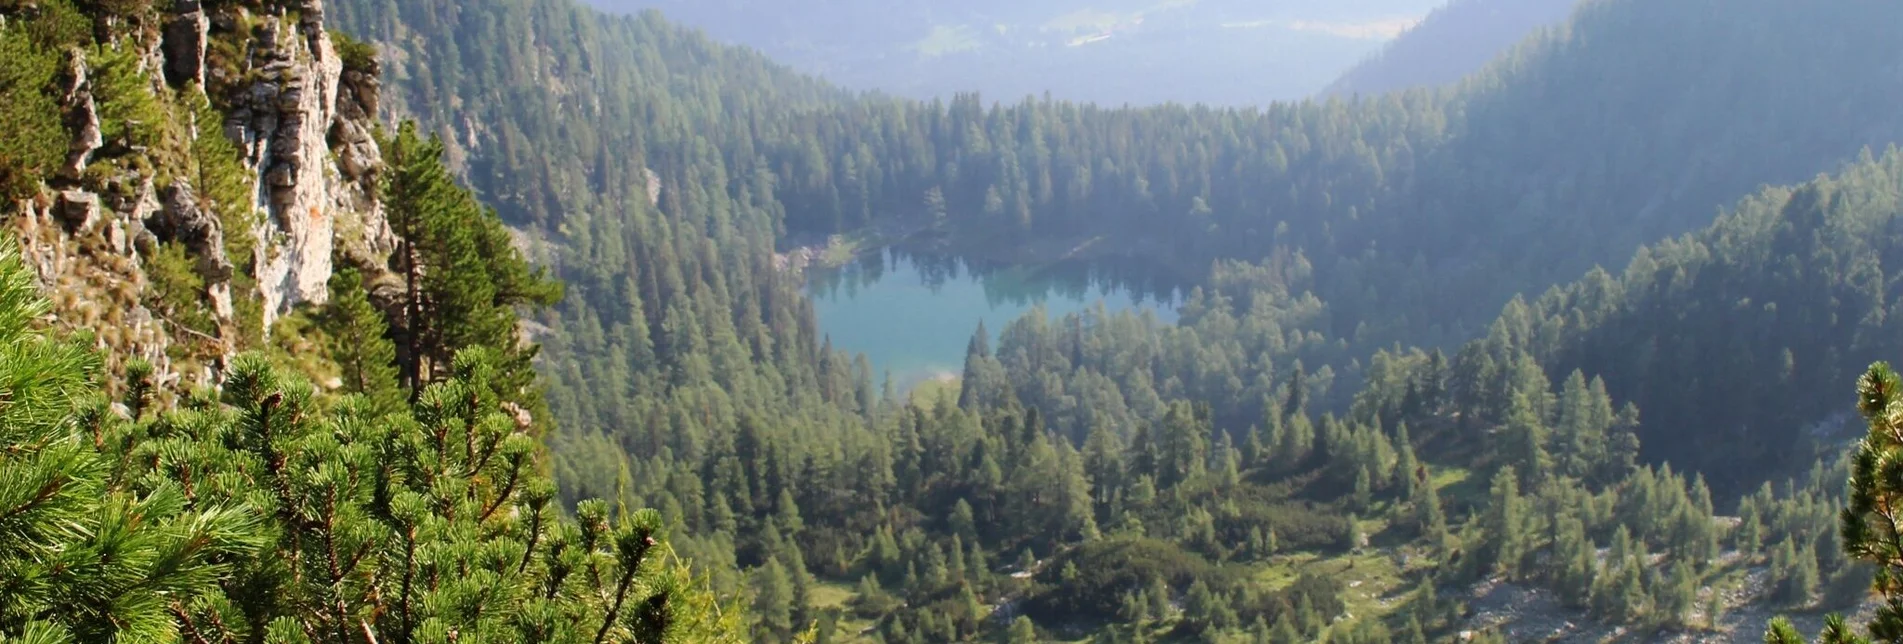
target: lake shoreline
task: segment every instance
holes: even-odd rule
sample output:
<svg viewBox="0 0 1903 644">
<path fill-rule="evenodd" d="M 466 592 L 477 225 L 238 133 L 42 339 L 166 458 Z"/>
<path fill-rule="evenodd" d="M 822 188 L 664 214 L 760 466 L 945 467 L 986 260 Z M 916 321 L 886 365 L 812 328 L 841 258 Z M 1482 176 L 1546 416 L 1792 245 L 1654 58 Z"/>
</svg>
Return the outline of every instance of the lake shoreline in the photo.
<svg viewBox="0 0 1903 644">
<path fill-rule="evenodd" d="M 774 253 L 775 268 L 801 278 L 808 270 L 836 270 L 873 254 L 894 250 L 921 256 L 955 258 L 968 264 L 1038 270 L 1066 263 L 1128 263 L 1145 265 L 1154 276 L 1184 285 L 1197 285 L 1207 268 L 1194 266 L 1175 260 L 1174 255 L 1150 240 L 1119 238 L 1102 235 L 1023 239 L 1007 236 L 975 237 L 943 233 L 932 222 L 918 218 L 898 218 L 853 231 L 822 236 L 811 234 L 790 235 L 787 239 L 788 250 Z"/>
</svg>

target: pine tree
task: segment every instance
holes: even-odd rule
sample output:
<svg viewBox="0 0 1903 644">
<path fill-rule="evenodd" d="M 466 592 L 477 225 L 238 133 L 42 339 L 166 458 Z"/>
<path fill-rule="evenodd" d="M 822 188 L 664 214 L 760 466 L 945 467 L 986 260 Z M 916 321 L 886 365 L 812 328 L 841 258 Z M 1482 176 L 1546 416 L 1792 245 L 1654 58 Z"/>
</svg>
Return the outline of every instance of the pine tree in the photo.
<svg viewBox="0 0 1903 644">
<path fill-rule="evenodd" d="M 1184 619 L 1200 632 L 1208 632 L 1219 631 L 1230 627 L 1232 621 L 1229 608 L 1224 601 L 1201 580 L 1197 580 L 1190 587 L 1185 596 L 1184 603 Z"/>
<path fill-rule="evenodd" d="M 1559 571 L 1557 589 L 1563 601 L 1572 606 L 1583 607 L 1589 605 L 1597 565 L 1594 545 L 1586 534 L 1584 526 L 1580 521 L 1569 516 L 1562 516 L 1557 523 L 1553 552 L 1558 561 Z"/>
<path fill-rule="evenodd" d="M 397 325 L 404 342 L 396 349 L 402 382 L 416 397 L 427 384 L 443 377 L 455 352 L 468 347 L 487 346 L 503 358 L 504 370 L 495 384 L 515 402 L 536 403 L 527 391 L 534 372 L 528 366 L 537 351 L 520 346 L 516 333 L 517 306 L 549 306 L 561 299 L 561 287 L 523 259 L 496 214 L 477 203 L 469 192 L 457 185 L 443 164 L 444 145 L 437 137 L 421 138 L 414 123 L 404 123 L 386 149 L 389 171 L 382 194 L 390 224 L 399 239 L 393 262 L 404 284 L 403 312 Z"/>
<path fill-rule="evenodd" d="M 1505 433 L 1505 462 L 1512 463 L 1521 476 L 1521 487 L 1530 490 L 1536 489 L 1552 469 L 1552 460 L 1546 448 L 1547 432 L 1538 413 L 1525 393 L 1515 396 L 1508 415 Z"/>
<path fill-rule="evenodd" d="M 970 552 L 966 559 L 966 566 L 969 571 L 968 576 L 973 582 L 982 585 L 989 584 L 991 579 L 991 570 L 981 545 L 975 541 L 970 544 Z"/>
<path fill-rule="evenodd" d="M 786 567 L 791 586 L 790 606 L 792 610 L 791 620 L 796 630 L 804 630 L 814 625 L 817 621 L 812 598 L 814 580 L 806 565 L 799 547 L 789 544 L 785 550 L 788 563 Z"/>
<path fill-rule="evenodd" d="M 976 523 L 971 505 L 963 498 L 959 498 L 955 503 L 947 521 L 949 530 L 955 535 L 976 544 Z"/>
<path fill-rule="evenodd" d="M 363 396 L 378 414 L 392 413 L 401 409 L 404 397 L 397 384 L 397 371 L 394 346 L 388 338 L 388 325 L 384 317 L 370 302 L 359 274 L 354 269 L 346 268 L 335 272 L 329 283 L 331 299 L 326 307 L 323 326 L 330 339 L 329 356 L 340 367 L 343 391 Z"/>
<path fill-rule="evenodd" d="M 443 381 L 430 385 L 410 408 L 383 414 L 362 395 L 320 405 L 313 386 L 248 353 L 233 360 L 220 390 L 195 395 L 175 408 L 121 420 L 88 387 L 100 361 L 80 346 L 56 341 L 23 326 L 44 311 L 16 259 L 0 255 L 0 409 L 0 427 L 9 444 L 29 447 L 0 453 L 0 480 L 26 482 L 27 496 L 0 495 L 0 584 L 9 590 L 0 607 L 0 635 L 107 641 L 194 639 L 208 641 L 412 642 L 453 632 L 488 641 L 738 641 L 738 613 L 717 607 L 661 542 L 659 513 L 584 501 L 569 521 L 554 504 L 554 486 L 540 468 L 539 445 L 493 392 L 498 359 L 481 347 L 456 354 Z M 136 382 L 150 377 L 137 368 L 125 375 Z"/>
<path fill-rule="evenodd" d="M 1789 573 L 1785 580 L 1784 595 L 1793 605 L 1808 605 L 1816 593 L 1820 580 L 1814 540 L 1793 538 L 1796 542 L 1792 550 Z"/>
<path fill-rule="evenodd" d="M 1270 644 L 1272 640 L 1271 630 L 1264 618 L 1259 615 L 1253 622 L 1249 630 L 1249 638 L 1250 644 Z"/>
<path fill-rule="evenodd" d="M 1415 522 L 1417 527 L 1430 543 L 1438 546 L 1444 544 L 1448 536 L 1447 518 L 1439 500 L 1439 494 L 1431 484 L 1418 486 L 1414 506 Z"/>
<path fill-rule="evenodd" d="M 1841 514 L 1841 531 L 1845 554 L 1875 565 L 1878 569 L 1874 589 L 1885 599 L 1869 626 L 1871 635 L 1882 642 L 1903 639 L 1903 544 L 1903 528 L 1884 516 L 1903 499 L 1903 490 L 1896 483 L 1899 479 L 1892 471 L 1903 459 L 1903 415 L 1897 412 L 1903 408 L 1903 379 L 1886 363 L 1878 363 L 1871 366 L 1858 383 L 1859 410 L 1868 424 L 1868 433 L 1855 450 L 1849 486 L 1849 500 Z"/>
<path fill-rule="evenodd" d="M 1123 595 L 1118 615 L 1123 623 L 1139 626 L 1149 621 L 1150 617 L 1150 601 L 1145 590 L 1139 589 L 1133 592 L 1128 592 Z"/>
<path fill-rule="evenodd" d="M 0 71 L 0 103 L 8 106 L 6 117 L 0 119 L 0 199 L 9 204 L 37 193 L 42 178 L 51 175 L 66 156 L 71 138 L 61 125 L 61 108 L 47 89 L 57 83 L 56 79 L 63 69 L 60 43 L 36 42 L 30 31 L 19 26 L 17 21 L 0 29 L 0 58 L 9 62 Z"/>
<path fill-rule="evenodd" d="M 1824 627 L 1816 641 L 1820 644 L 1869 644 L 1870 640 L 1855 634 L 1841 616 L 1833 614 L 1826 616 Z M 1806 644 L 1806 641 L 1784 617 L 1776 617 L 1771 620 L 1764 638 L 1765 644 Z"/>
<path fill-rule="evenodd" d="M 1263 441 L 1262 433 L 1257 425 L 1251 424 L 1246 431 L 1240 453 L 1240 464 L 1243 469 L 1251 469 L 1263 465 L 1268 455 L 1268 446 Z"/>
<path fill-rule="evenodd" d="M 0 453 L 0 559 L 0 638 L 21 637 L 29 641 L 131 641 L 176 639 L 180 635 L 167 596 L 205 597 L 218 595 L 218 579 L 230 573 L 234 562 L 261 557 L 266 547 L 256 509 L 236 495 L 195 504 L 189 491 L 167 483 L 144 489 L 107 481 L 118 457 L 92 448 L 132 440 L 136 433 L 115 421 L 92 386 L 102 361 L 81 343 L 59 340 L 36 328 L 35 321 L 50 310 L 11 242 L 0 243 L 0 401 L 0 443 L 10 446 Z"/>
<path fill-rule="evenodd" d="M 1714 587 L 1709 591 L 1703 608 L 1705 629 L 1714 631 L 1720 629 L 1726 606 L 1723 589 Z"/>
</svg>

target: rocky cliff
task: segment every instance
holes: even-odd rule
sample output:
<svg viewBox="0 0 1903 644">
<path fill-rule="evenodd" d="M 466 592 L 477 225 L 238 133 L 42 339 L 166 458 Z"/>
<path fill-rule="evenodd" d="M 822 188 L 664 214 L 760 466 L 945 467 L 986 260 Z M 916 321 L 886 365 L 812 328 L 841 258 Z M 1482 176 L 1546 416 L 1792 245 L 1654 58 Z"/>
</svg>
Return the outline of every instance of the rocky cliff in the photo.
<svg viewBox="0 0 1903 644">
<path fill-rule="evenodd" d="M 38 196 L 17 203 L 12 225 L 54 301 L 60 324 L 97 330 L 99 345 L 152 361 L 162 377 L 214 382 L 226 359 L 246 344 L 268 337 L 276 320 L 299 305 L 325 303 L 334 266 L 339 260 L 378 273 L 395 243 L 376 195 L 382 156 L 375 134 L 380 85 L 374 56 L 352 54 L 325 27 L 323 0 L 257 0 L 214 4 L 191 0 L 162 0 L 154 13 L 94 25 L 115 34 L 110 49 L 66 51 L 60 108 L 71 143 L 67 161 L 56 175 L 47 177 Z M 143 82 L 103 85 L 95 68 L 101 56 L 129 61 L 136 69 L 115 71 Z M 185 310 L 173 299 L 155 297 L 157 289 L 198 289 L 204 311 Z M 115 114 L 117 105 L 154 106 L 140 123 Z M 207 185 L 217 180 L 240 187 L 220 192 Z M 226 165 L 234 170 L 221 178 L 215 170 Z"/>
</svg>

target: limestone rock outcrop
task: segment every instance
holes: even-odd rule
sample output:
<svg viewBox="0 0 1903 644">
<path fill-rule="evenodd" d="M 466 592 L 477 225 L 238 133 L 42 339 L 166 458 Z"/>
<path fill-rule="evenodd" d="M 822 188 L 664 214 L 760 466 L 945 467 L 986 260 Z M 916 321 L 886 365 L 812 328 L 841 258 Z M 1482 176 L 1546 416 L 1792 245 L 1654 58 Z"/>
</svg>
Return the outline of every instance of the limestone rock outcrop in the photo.
<svg viewBox="0 0 1903 644">
<path fill-rule="evenodd" d="M 62 177 L 69 180 L 76 180 L 80 177 L 93 154 L 105 144 L 98 111 L 92 92 L 85 52 L 75 48 L 68 52 L 68 76 L 70 80 L 63 99 L 66 110 L 66 127 L 74 133 L 69 149 L 67 161 L 60 171 Z"/>
<path fill-rule="evenodd" d="M 163 38 L 164 73 L 166 81 L 173 85 L 183 85 L 189 82 L 203 87 L 205 81 L 204 69 L 210 34 L 210 21 L 202 5 L 202 0 L 177 0 L 174 4 L 173 13 L 165 23 Z"/>
<path fill-rule="evenodd" d="M 267 326 L 276 316 L 301 303 L 321 304 L 328 299 L 327 285 L 340 240 L 347 242 L 345 255 L 369 255 L 394 245 L 375 193 L 375 171 L 381 167 L 381 151 L 372 135 L 378 89 L 374 71 L 347 70 L 324 25 L 322 0 L 303 0 L 295 12 L 299 19 L 294 23 L 287 17 L 263 22 L 244 60 L 245 77 L 253 80 L 237 92 L 224 126 L 226 135 L 238 144 L 258 180 L 256 207 L 266 215 L 255 234 L 261 242 L 253 259 Z M 213 16 L 211 26 L 231 31 L 244 22 L 239 14 Z"/>
<path fill-rule="evenodd" d="M 346 64 L 326 28 L 323 0 L 244 0 L 211 4 L 200 0 L 161 0 L 162 14 L 155 29 L 131 31 L 114 46 L 130 48 L 156 91 L 200 91 L 225 113 L 223 123 L 180 123 L 190 137 L 225 137 L 236 145 L 252 192 L 244 206 L 256 212 L 251 256 L 228 256 L 230 206 L 195 188 L 192 171 L 157 171 L 164 161 L 143 146 L 107 144 L 86 49 L 68 51 L 60 95 L 70 142 L 67 161 L 46 179 L 39 197 L 12 204 L 12 226 L 25 256 L 53 301 L 60 325 L 97 331 L 98 342 L 118 355 L 144 357 L 166 383 L 189 377 L 213 384 L 243 338 L 267 334 L 276 319 L 299 304 L 323 304 L 337 259 L 364 271 L 375 292 L 388 292 L 388 258 L 396 244 L 376 193 L 383 156 L 375 135 L 381 87 L 375 62 Z M 167 243 L 182 246 L 208 301 L 188 325 L 170 300 L 152 297 L 160 274 L 148 263 Z M 240 315 L 234 301 L 262 302 L 261 315 Z M 242 274 L 255 277 L 255 292 L 233 292 Z M 179 284 L 177 264 L 169 266 L 171 284 Z"/>
</svg>

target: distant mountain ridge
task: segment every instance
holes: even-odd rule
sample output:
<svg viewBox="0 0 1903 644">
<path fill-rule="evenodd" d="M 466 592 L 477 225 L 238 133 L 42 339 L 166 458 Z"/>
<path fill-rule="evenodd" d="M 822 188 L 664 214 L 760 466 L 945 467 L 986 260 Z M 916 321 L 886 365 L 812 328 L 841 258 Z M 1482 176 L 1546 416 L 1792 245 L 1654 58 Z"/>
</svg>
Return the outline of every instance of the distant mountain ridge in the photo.
<svg viewBox="0 0 1903 644">
<path fill-rule="evenodd" d="M 1378 53 L 1354 66 L 1320 93 L 1322 97 L 1345 97 L 1385 93 L 1412 88 L 1441 86 L 1456 83 L 1521 42 L 1538 29 L 1561 24 L 1582 0 L 1453 0 L 1390 42 Z"/>
<path fill-rule="evenodd" d="M 672 21 L 702 29 L 720 41 L 759 49 L 776 60 L 852 89 L 876 90 L 917 99 L 944 98 L 970 90 L 1005 101 L 1050 93 L 1054 98 L 1108 104 L 1206 103 L 1220 105 L 1256 105 L 1308 96 L 1439 4 L 1443 0 L 1364 0 L 1334 3 L 1225 0 L 1059 0 L 1052 2 L 925 3 L 918 0 L 820 2 L 737 0 L 587 0 L 591 5 L 614 14 L 656 9 Z"/>
</svg>

